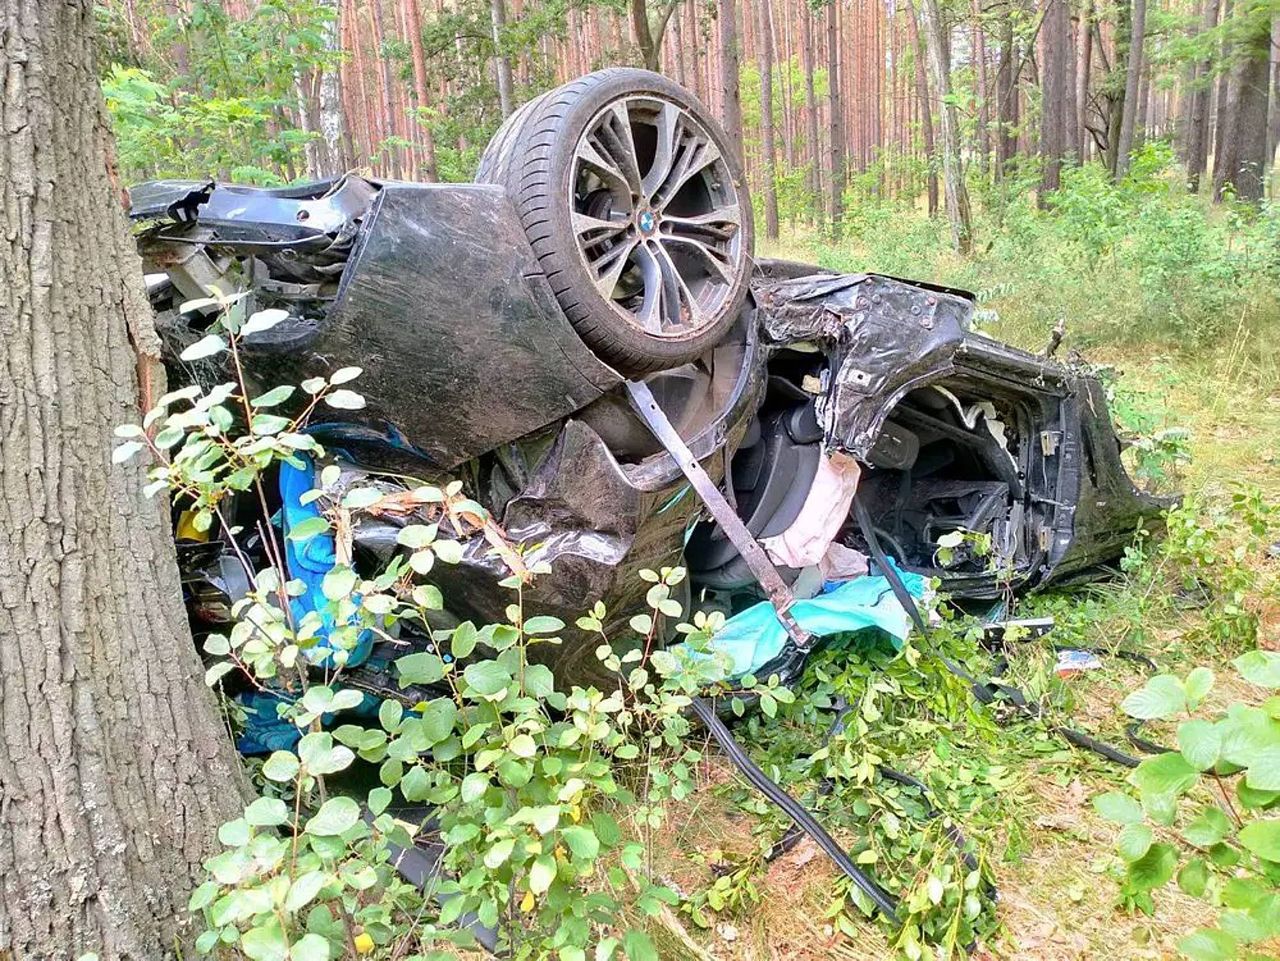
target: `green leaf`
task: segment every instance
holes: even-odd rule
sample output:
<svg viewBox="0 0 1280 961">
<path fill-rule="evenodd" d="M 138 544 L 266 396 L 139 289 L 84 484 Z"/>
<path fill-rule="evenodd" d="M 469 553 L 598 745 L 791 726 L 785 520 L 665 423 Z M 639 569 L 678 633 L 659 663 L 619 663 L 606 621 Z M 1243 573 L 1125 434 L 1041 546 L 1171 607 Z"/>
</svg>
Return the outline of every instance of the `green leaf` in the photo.
<svg viewBox="0 0 1280 961">
<path fill-rule="evenodd" d="M 483 860 L 485 866 L 491 870 L 496 869 L 508 860 L 514 848 L 515 842 L 513 838 L 505 838 L 497 841 L 486 851 Z"/>
<path fill-rule="evenodd" d="M 456 627 L 450 637 L 450 650 L 455 659 L 461 660 L 467 658 L 475 649 L 479 635 L 472 621 L 464 621 Z"/>
<path fill-rule="evenodd" d="M 288 939 L 278 920 L 272 917 L 263 924 L 256 926 L 243 933 L 241 937 L 241 949 L 246 956 L 254 961 L 286 961 L 288 949 Z"/>
<path fill-rule="evenodd" d="M 366 404 L 365 397 L 351 390 L 341 389 L 327 394 L 324 399 L 325 403 L 332 408 L 347 410 L 358 410 L 364 408 Z"/>
<path fill-rule="evenodd" d="M 1249 788 L 1258 791 L 1275 791 L 1280 790 L 1280 746 L 1266 748 L 1257 752 L 1253 757 L 1247 767 L 1246 783 Z"/>
<path fill-rule="evenodd" d="M 226 349 L 226 344 L 223 338 L 217 334 L 209 334 L 200 340 L 190 345 L 180 353 L 180 359 L 184 361 L 195 361 L 218 354 Z"/>
<path fill-rule="evenodd" d="M 1145 720 L 1165 718 L 1185 711 L 1187 707 L 1187 697 L 1182 683 L 1175 675 L 1163 674 L 1152 678 L 1142 687 L 1125 698 L 1121 705 L 1122 709 L 1131 716 Z"/>
<path fill-rule="evenodd" d="M 1143 823 L 1131 823 L 1125 825 L 1119 835 L 1117 842 L 1117 850 L 1125 860 L 1132 863 L 1138 861 L 1145 856 L 1152 846 L 1154 838 L 1151 828 Z"/>
<path fill-rule="evenodd" d="M 1215 806 L 1206 806 L 1186 827 L 1182 833 L 1185 840 L 1198 847 L 1208 848 L 1219 842 L 1229 833 L 1231 826 L 1225 814 Z"/>
<path fill-rule="evenodd" d="M 1194 711 L 1212 688 L 1214 683 L 1214 674 L 1210 669 L 1203 667 L 1197 667 L 1189 673 L 1183 685 L 1189 709 Z"/>
<path fill-rule="evenodd" d="M 128 461 L 134 454 L 143 449 L 144 444 L 134 441 L 129 441 L 114 447 L 111 460 L 113 464 L 118 464 Z"/>
<path fill-rule="evenodd" d="M 274 751 L 263 764 L 262 772 L 264 776 L 273 781 L 284 782 L 292 781 L 298 772 L 300 765 L 297 756 L 287 751 Z"/>
<path fill-rule="evenodd" d="M 305 541 L 315 536 L 326 533 L 330 530 L 330 524 L 324 517 L 314 516 L 305 519 L 299 523 L 289 526 L 288 539 L 294 541 Z"/>
<path fill-rule="evenodd" d="M 457 707 L 451 697 L 441 697 L 433 700 L 427 704 L 422 714 L 421 727 L 423 734 L 431 745 L 437 744 L 451 735 L 458 716 Z"/>
<path fill-rule="evenodd" d="M 280 385 L 261 395 L 250 400 L 251 406 L 255 408 L 263 408 L 275 406 L 288 399 L 293 393 L 295 389 L 292 385 Z"/>
<path fill-rule="evenodd" d="M 442 659 L 437 655 L 426 652 L 418 652 L 396 659 L 395 663 L 399 676 L 399 683 L 402 688 L 415 684 L 432 684 L 444 677 L 444 665 Z"/>
<path fill-rule="evenodd" d="M 1280 688 L 1280 652 L 1257 650 L 1245 653 L 1232 662 L 1244 679 L 1254 685 L 1270 689 Z"/>
<path fill-rule="evenodd" d="M 286 429 L 290 423 L 289 419 L 281 416 L 270 414 L 257 414 L 252 417 L 250 424 L 252 434 L 259 436 L 266 436 L 276 434 Z"/>
<path fill-rule="evenodd" d="M 267 308 L 256 312 L 247 319 L 238 332 L 240 336 L 245 337 L 267 331 L 288 318 L 289 311 L 278 308 Z"/>
<path fill-rule="evenodd" d="M 1123 824 L 1133 824 L 1140 823 L 1143 819 L 1143 812 L 1137 801 L 1129 795 L 1118 792 L 1109 792 L 1093 798 L 1093 804 L 1098 813 L 1105 819 Z"/>
<path fill-rule="evenodd" d="M 1191 766 L 1200 771 L 1206 771 L 1213 767 L 1218 761 L 1222 740 L 1221 731 L 1215 724 L 1205 720 L 1194 719 L 1181 722 L 1176 733 L 1181 754 Z"/>
<path fill-rule="evenodd" d="M 465 803 L 470 803 L 483 797 L 490 786 L 490 782 L 488 776 L 481 772 L 473 772 L 465 776 L 460 785 L 460 798 Z"/>
<path fill-rule="evenodd" d="M 331 961 L 330 945 L 327 939 L 316 933 L 307 933 L 290 947 L 290 961 Z"/>
<path fill-rule="evenodd" d="M 1167 801 L 1175 799 L 1196 783 L 1199 773 L 1179 753 L 1171 752 L 1144 759 L 1139 766 L 1129 776 L 1130 783 L 1137 787 L 1144 797 Z"/>
<path fill-rule="evenodd" d="M 364 486 L 351 489 L 343 497 L 341 503 L 343 507 L 352 510 L 361 510 L 376 504 L 383 499 L 384 493 L 376 487 Z"/>
<path fill-rule="evenodd" d="M 600 849 L 599 840 L 593 830 L 584 826 L 568 826 L 560 834 L 575 857 L 587 860 L 592 860 L 596 858 Z"/>
<path fill-rule="evenodd" d="M 565 627 L 564 622 L 558 618 L 546 615 L 540 615 L 527 619 L 523 624 L 523 630 L 528 635 L 545 635 L 552 634 L 562 631 Z"/>
<path fill-rule="evenodd" d="M 493 696 L 511 684 L 512 678 L 509 672 L 499 662 L 490 660 L 477 662 L 469 665 L 465 670 L 463 676 L 470 689 L 483 696 Z"/>
<path fill-rule="evenodd" d="M 305 873 L 296 878 L 291 885 L 285 899 L 284 906 L 288 912 L 297 912 L 311 902 L 328 881 L 329 877 L 324 872 L 316 870 Z"/>
<path fill-rule="evenodd" d="M 431 788 L 431 783 L 429 775 L 423 767 L 414 764 L 405 774 L 400 782 L 400 790 L 407 801 L 412 802 L 422 801 L 429 795 Z"/>
<path fill-rule="evenodd" d="M 434 542 L 438 532 L 437 524 L 424 525 L 420 524 L 413 524 L 402 528 L 397 535 L 397 543 L 412 550 L 417 550 L 428 546 Z"/>
<path fill-rule="evenodd" d="M 1204 859 L 1198 857 L 1190 860 L 1179 870 L 1177 877 L 1177 882 L 1180 889 L 1192 897 L 1201 897 L 1206 889 L 1209 875 L 1207 865 Z"/>
<path fill-rule="evenodd" d="M 277 798 L 259 797 L 250 804 L 245 810 L 244 817 L 248 824 L 260 827 L 282 825 L 289 819 L 289 810 L 283 801 Z"/>
<path fill-rule="evenodd" d="M 537 752 L 537 745 L 533 738 L 526 733 L 522 733 L 515 736 L 508 745 L 508 749 L 518 757 L 527 759 L 533 757 Z"/>
<path fill-rule="evenodd" d="M 1171 844 L 1163 843 L 1152 844 L 1143 857 L 1129 865 L 1129 879 L 1132 886 L 1141 891 L 1153 890 L 1164 885 L 1172 878 L 1177 865 L 1177 851 Z"/>
<path fill-rule="evenodd" d="M 367 804 L 370 811 L 375 817 L 383 812 L 388 806 L 393 798 L 392 792 L 386 787 L 381 786 L 371 789 L 368 795 Z"/>
<path fill-rule="evenodd" d="M 352 381 L 358 377 L 363 373 L 363 368 L 356 366 L 348 366 L 340 368 L 329 377 L 329 383 L 335 386 Z"/>
<path fill-rule="evenodd" d="M 550 854 L 543 854 L 536 859 L 530 869 L 529 876 L 529 889 L 536 895 L 541 895 L 549 889 L 556 876 L 557 870 L 554 856 Z"/>
<path fill-rule="evenodd" d="M 321 586 L 323 595 L 330 601 L 336 601 L 350 596 L 356 585 L 358 579 L 356 574 L 351 568 L 343 566 L 334 568 L 324 575 Z"/>
<path fill-rule="evenodd" d="M 623 947 L 628 961 L 661 961 L 656 949 L 646 933 L 642 931 L 633 929 L 626 932 L 623 938 Z"/>
<path fill-rule="evenodd" d="M 336 796 L 327 800 L 312 818 L 307 821 L 305 828 L 307 833 L 323 837 L 341 835 L 358 822 L 360 815 L 359 806 L 353 799 L 343 796 Z"/>
<path fill-rule="evenodd" d="M 1191 961 L 1231 961 L 1237 957 L 1237 942 L 1224 932 L 1215 929 L 1201 928 L 1179 940 L 1176 945 L 1180 953 Z"/>
<path fill-rule="evenodd" d="M 1270 862 L 1280 862 L 1280 819 L 1256 820 L 1244 826 L 1239 832 L 1238 839 L 1243 846 L 1257 857 Z"/>
</svg>

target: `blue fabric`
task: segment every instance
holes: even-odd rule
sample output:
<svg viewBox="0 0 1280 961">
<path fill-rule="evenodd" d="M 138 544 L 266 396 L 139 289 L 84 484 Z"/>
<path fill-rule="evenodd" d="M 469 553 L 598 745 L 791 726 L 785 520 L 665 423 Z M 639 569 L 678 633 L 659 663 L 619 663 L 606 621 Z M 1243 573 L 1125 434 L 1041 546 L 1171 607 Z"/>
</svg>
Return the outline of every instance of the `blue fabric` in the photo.
<svg viewBox="0 0 1280 961">
<path fill-rule="evenodd" d="M 822 594 L 795 602 L 789 611 L 801 627 L 816 637 L 825 637 L 874 628 L 889 636 L 899 648 L 911 630 L 911 619 L 893 594 L 887 579 L 878 575 L 860 577 L 848 581 L 827 583 Z M 788 636 L 769 601 L 762 601 L 731 617 L 709 642 L 710 651 L 727 655 L 732 665 L 729 676 L 737 677 L 754 672 L 779 654 Z M 923 598 L 927 580 L 921 575 L 900 570 L 899 575 L 908 591 L 916 598 Z"/>
<path fill-rule="evenodd" d="M 325 611 L 328 603 L 322 591 L 323 578 L 336 564 L 334 536 L 327 531 L 300 541 L 289 539 L 289 531 L 307 519 L 321 516 L 317 501 L 302 504 L 301 496 L 314 487 L 314 463 L 305 455 L 298 455 L 301 467 L 283 461 L 280 466 L 279 484 L 282 501 L 282 526 L 285 536 L 286 563 L 290 577 L 302 581 L 306 586 L 305 592 L 289 601 L 296 624 L 312 611 L 321 612 L 322 623 L 316 634 L 316 644 L 305 652 L 309 662 L 320 667 L 332 667 L 333 646 L 329 641 L 329 634 L 334 625 L 333 616 Z M 363 663 L 369 656 L 375 638 L 370 630 L 360 632 L 355 649 L 349 652 L 346 666 L 353 667 Z"/>
<path fill-rule="evenodd" d="M 254 691 L 237 695 L 236 700 L 246 709 L 244 729 L 236 741 L 237 750 L 243 755 L 252 756 L 267 754 L 277 750 L 291 750 L 301 738 L 301 731 L 292 721 L 279 717 L 277 706 L 290 701 L 286 697 L 269 692 Z"/>
</svg>

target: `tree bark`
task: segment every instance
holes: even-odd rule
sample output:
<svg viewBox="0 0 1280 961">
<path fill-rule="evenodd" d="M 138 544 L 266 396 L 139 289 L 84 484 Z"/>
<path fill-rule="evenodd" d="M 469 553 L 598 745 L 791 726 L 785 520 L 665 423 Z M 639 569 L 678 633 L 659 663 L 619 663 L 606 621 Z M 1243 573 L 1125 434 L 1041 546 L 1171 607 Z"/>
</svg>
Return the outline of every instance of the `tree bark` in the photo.
<svg viewBox="0 0 1280 961">
<path fill-rule="evenodd" d="M 1066 93 L 1069 83 L 1066 66 L 1071 53 L 1070 30 L 1070 15 L 1066 0 L 1046 0 L 1040 34 L 1042 61 L 1042 103 L 1039 147 L 1042 165 L 1042 172 L 1038 200 L 1043 207 L 1047 194 L 1059 188 L 1063 157 L 1069 146 L 1066 131 L 1068 123 Z"/>
<path fill-rule="evenodd" d="M 955 107 L 951 99 L 948 50 L 941 12 L 937 0 L 922 0 L 922 16 L 930 66 L 935 88 L 941 101 L 939 113 L 945 194 L 945 206 L 955 249 L 964 255 L 971 252 L 973 243 L 971 213 L 962 167 L 960 135 Z"/>
<path fill-rule="evenodd" d="M 64 958 L 94 950 L 104 959 L 163 959 L 188 940 L 185 903 L 202 859 L 216 848 L 216 826 L 240 811 L 243 779 L 186 626 L 165 504 L 142 496 L 145 466 L 111 466 L 113 426 L 137 417 L 163 390 L 155 333 L 114 175 L 109 129 L 94 62 L 92 1 L 3 0 L 3 131 L 0 135 L 1 208 L 6 242 L 0 249 L 0 352 L 6 374 L 0 383 L 0 705 L 0 958 Z"/>
<path fill-rule="evenodd" d="M 495 75 L 501 113 L 504 118 L 509 116 L 514 108 L 514 95 L 510 59 L 504 48 L 506 25 L 506 11 L 505 0 L 490 0 L 491 32 L 494 48 Z"/>
<path fill-rule="evenodd" d="M 916 96 L 919 104 L 923 142 L 927 171 L 927 206 L 929 217 L 937 214 L 939 203 L 936 151 L 926 68 L 927 53 L 921 46 L 917 17 L 913 4 L 907 3 L 907 21 L 909 41 L 913 51 Z"/>
<path fill-rule="evenodd" d="M 776 158 L 775 129 L 772 92 L 773 82 L 773 63 L 772 46 L 769 27 L 768 0 L 754 0 L 757 13 L 757 51 L 760 80 L 761 114 L 761 178 L 764 189 L 765 235 L 767 239 L 776 239 L 779 235 L 779 221 L 776 176 Z"/>
<path fill-rule="evenodd" d="M 739 56 L 736 0 L 721 0 L 718 11 L 718 25 L 720 64 L 720 89 L 722 101 L 722 120 L 729 142 L 740 162 L 745 164 L 739 74 Z"/>
<path fill-rule="evenodd" d="M 414 86 L 414 122 L 422 132 L 423 154 L 423 172 L 428 182 L 439 180 L 434 133 L 428 117 L 422 112 L 429 106 L 430 98 L 428 89 L 426 61 L 422 40 L 422 22 L 418 0 L 406 0 L 407 6 L 408 32 L 413 64 Z"/>
<path fill-rule="evenodd" d="M 1001 25 L 1001 46 L 997 74 L 997 109 L 998 127 L 996 145 L 996 175 L 1001 178 L 1009 171 L 1017 150 L 1017 138 L 1016 129 L 1019 117 L 1018 80 L 1022 68 L 1015 42 L 1012 12 L 1006 8 Z"/>
<path fill-rule="evenodd" d="M 806 105 L 805 114 L 809 164 L 809 183 L 812 200 L 811 208 L 819 222 L 823 219 L 823 210 L 818 107 L 815 90 L 815 63 L 812 9 L 806 0 L 802 0 L 800 13 L 801 25 L 801 47 L 802 67 L 804 72 Z"/>
<path fill-rule="evenodd" d="M 1092 66 L 1093 8 L 1093 0 L 1085 0 L 1085 5 L 1080 14 L 1078 36 L 1078 53 L 1076 71 L 1076 115 L 1073 121 L 1075 125 L 1078 145 L 1078 161 L 1083 164 L 1088 158 L 1090 147 L 1090 137 L 1087 127 L 1087 115 Z"/>
<path fill-rule="evenodd" d="M 323 25 L 326 62 L 322 68 L 319 79 L 319 122 L 321 137 L 320 162 L 322 176 L 333 176 L 342 172 L 347 162 L 343 148 L 343 135 L 344 125 L 338 56 L 340 49 L 342 6 L 340 0 L 324 0 L 324 5 L 330 12 L 330 17 Z"/>
<path fill-rule="evenodd" d="M 1270 67 L 1271 20 L 1257 9 L 1244 11 L 1242 18 L 1245 31 L 1238 41 L 1238 63 L 1233 72 L 1228 110 L 1230 121 L 1224 141 L 1221 164 L 1215 164 L 1215 198 L 1221 198 L 1227 185 L 1231 184 L 1238 199 L 1256 203 L 1261 201 L 1265 186 L 1268 108 L 1271 84 Z"/>
<path fill-rule="evenodd" d="M 1132 9 L 1126 71 L 1125 91 L 1118 138 L 1115 154 L 1115 174 L 1118 180 L 1127 172 L 1130 160 L 1130 154 L 1135 145 L 1135 127 L 1140 108 L 1141 82 L 1143 71 L 1146 7 L 1146 0 L 1132 0 Z"/>
<path fill-rule="evenodd" d="M 831 226 L 831 235 L 834 240 L 839 240 L 842 232 L 844 174 L 844 136 L 841 110 L 839 57 L 838 0 L 830 0 L 827 6 L 827 75 L 829 92 L 830 166 L 829 175 Z"/>
</svg>

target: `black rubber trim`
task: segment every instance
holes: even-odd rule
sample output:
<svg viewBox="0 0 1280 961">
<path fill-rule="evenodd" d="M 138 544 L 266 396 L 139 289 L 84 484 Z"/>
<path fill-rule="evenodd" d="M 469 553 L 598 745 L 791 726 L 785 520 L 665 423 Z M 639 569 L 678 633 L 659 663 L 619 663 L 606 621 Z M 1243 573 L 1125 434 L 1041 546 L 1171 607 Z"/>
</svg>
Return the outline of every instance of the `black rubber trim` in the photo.
<svg viewBox="0 0 1280 961">
<path fill-rule="evenodd" d="M 791 818 L 799 828 L 812 837 L 817 844 L 890 921 L 897 923 L 897 901 L 872 878 L 860 869 L 839 844 L 821 825 L 808 810 L 765 774 L 744 751 L 717 715 L 713 706 L 702 698 L 694 698 L 692 702 L 693 711 L 730 760 L 752 786 Z"/>
</svg>

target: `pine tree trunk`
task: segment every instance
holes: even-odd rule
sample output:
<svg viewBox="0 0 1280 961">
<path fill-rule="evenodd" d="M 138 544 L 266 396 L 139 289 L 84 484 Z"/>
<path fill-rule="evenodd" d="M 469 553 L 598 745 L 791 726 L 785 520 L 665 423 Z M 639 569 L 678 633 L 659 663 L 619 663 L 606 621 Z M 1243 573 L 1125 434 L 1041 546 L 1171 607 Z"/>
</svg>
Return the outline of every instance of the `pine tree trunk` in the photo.
<svg viewBox="0 0 1280 961">
<path fill-rule="evenodd" d="M 939 195 L 937 171 L 938 167 L 926 68 L 927 53 L 921 44 L 917 15 L 913 4 L 907 3 L 909 41 L 913 49 L 916 97 L 919 103 L 923 141 L 927 170 L 927 200 L 929 217 L 935 216 L 939 206 Z"/>
<path fill-rule="evenodd" d="M 830 137 L 829 189 L 830 197 L 831 235 L 834 240 L 840 240 L 842 229 L 844 175 L 844 138 L 841 109 L 839 56 L 838 3 L 833 0 L 827 7 L 827 75 L 829 91 Z"/>
<path fill-rule="evenodd" d="M 1228 107 L 1229 121 L 1222 148 L 1221 163 L 1215 163 L 1215 198 L 1220 198 L 1229 183 L 1239 199 L 1257 203 L 1262 199 L 1266 177 L 1268 105 L 1271 85 L 1270 64 L 1271 22 L 1255 10 L 1246 12 L 1242 20 L 1247 30 L 1238 40 L 1236 53 L 1240 60 L 1233 72 Z"/>
<path fill-rule="evenodd" d="M 1091 137 L 1087 125 L 1092 65 L 1093 9 L 1093 0 L 1085 0 L 1085 5 L 1081 12 L 1079 21 L 1077 66 L 1076 71 L 1076 115 L 1073 121 L 1076 127 L 1078 143 L 1078 159 L 1082 164 L 1089 158 Z"/>
<path fill-rule="evenodd" d="M 809 164 L 809 188 L 812 199 L 811 209 L 820 223 L 823 218 L 823 210 L 821 168 L 821 156 L 819 130 L 818 107 L 815 89 L 815 59 L 812 9 L 806 1 L 801 3 L 800 17 L 801 21 L 801 50 L 802 68 L 804 72 L 806 105 L 805 114 Z"/>
<path fill-rule="evenodd" d="M 418 0 L 406 0 L 407 25 L 413 65 L 414 85 L 414 122 L 422 132 L 423 154 L 423 173 L 428 181 L 439 180 L 434 133 L 429 120 L 422 112 L 430 102 L 427 80 L 427 70 L 422 38 L 422 21 Z"/>
<path fill-rule="evenodd" d="M 777 197 L 775 127 L 773 105 L 773 59 L 767 7 L 768 0 L 754 0 L 757 13 L 757 53 L 760 78 L 762 162 L 761 179 L 764 187 L 765 235 L 767 239 L 777 239 L 779 235 L 779 218 Z"/>
<path fill-rule="evenodd" d="M 1016 129 L 1019 117 L 1018 78 L 1020 71 L 1020 63 L 1016 47 L 1012 13 L 1007 9 L 1003 14 L 997 78 L 997 107 L 998 127 L 996 145 L 996 175 L 1002 178 L 1008 172 L 1017 150 L 1017 138 Z"/>
<path fill-rule="evenodd" d="M 338 57 L 341 32 L 342 4 L 340 0 L 324 0 L 324 4 L 331 12 L 331 18 L 323 24 L 326 61 L 319 78 L 319 123 L 321 136 L 320 165 L 320 176 L 333 176 L 342 172 L 348 161 L 344 156 L 343 141 L 344 126 Z"/>
<path fill-rule="evenodd" d="M 494 59 L 496 79 L 501 113 L 504 118 L 510 115 L 514 108 L 514 96 L 510 58 L 503 48 L 506 29 L 506 13 L 505 0 L 490 0 L 491 33 L 495 51 Z"/>
<path fill-rule="evenodd" d="M 1046 195 L 1059 187 L 1062 160 L 1068 146 L 1065 134 L 1067 120 L 1064 109 L 1064 88 L 1067 82 L 1065 64 L 1070 52 L 1070 27 L 1069 12 L 1066 0 L 1046 0 L 1039 39 L 1041 52 L 1042 74 L 1042 103 L 1039 147 L 1042 164 L 1042 173 L 1038 199 L 1043 207 Z"/>
<path fill-rule="evenodd" d="M 946 210 L 951 229 L 953 245 L 958 252 L 966 254 L 972 251 L 972 221 L 962 165 L 960 132 L 954 104 L 951 99 L 948 48 L 938 0 L 922 0 L 922 16 L 930 67 L 934 82 L 941 104 L 939 112 Z"/>
<path fill-rule="evenodd" d="M 191 933 L 183 924 L 187 896 L 201 860 L 215 849 L 217 825 L 240 811 L 242 774 L 201 669 L 185 620 L 165 504 L 141 496 L 145 468 L 111 466 L 112 428 L 139 417 L 139 375 L 143 404 L 162 393 L 156 336 L 111 166 L 110 136 L 92 51 L 92 1 L 4 0 L 3 131 L 0 135 L 1 211 L 6 241 L 0 249 L 0 349 L 6 374 L 0 387 L 0 487 L 5 516 L 0 523 L 0 958 L 69 958 L 94 950 L 105 960 L 167 958 Z"/>
<path fill-rule="evenodd" d="M 718 9 L 719 49 L 720 59 L 720 88 L 722 108 L 722 122 L 730 144 L 740 161 L 745 164 L 739 79 L 739 47 L 736 0 L 722 0 Z"/>
</svg>

